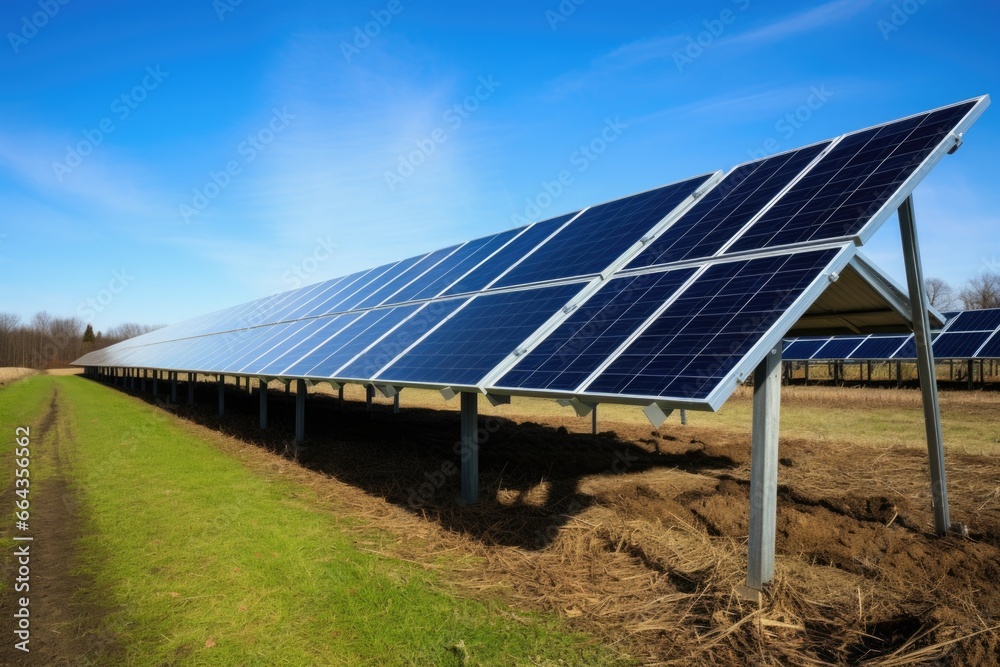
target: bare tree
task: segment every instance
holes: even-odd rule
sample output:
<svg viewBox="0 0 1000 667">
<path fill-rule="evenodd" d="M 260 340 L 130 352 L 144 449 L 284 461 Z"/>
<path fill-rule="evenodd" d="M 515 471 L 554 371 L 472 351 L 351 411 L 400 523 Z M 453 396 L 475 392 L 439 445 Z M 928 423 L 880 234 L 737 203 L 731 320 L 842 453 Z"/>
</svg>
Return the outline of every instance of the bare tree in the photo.
<svg viewBox="0 0 1000 667">
<path fill-rule="evenodd" d="M 956 308 L 955 293 L 951 285 L 942 279 L 933 277 L 925 280 L 925 284 L 929 302 L 931 306 L 941 311 L 948 311 Z"/>
<path fill-rule="evenodd" d="M 992 308 L 1000 308 L 1000 273 L 981 273 L 970 279 L 959 293 L 959 297 L 965 309 L 970 310 Z"/>
</svg>

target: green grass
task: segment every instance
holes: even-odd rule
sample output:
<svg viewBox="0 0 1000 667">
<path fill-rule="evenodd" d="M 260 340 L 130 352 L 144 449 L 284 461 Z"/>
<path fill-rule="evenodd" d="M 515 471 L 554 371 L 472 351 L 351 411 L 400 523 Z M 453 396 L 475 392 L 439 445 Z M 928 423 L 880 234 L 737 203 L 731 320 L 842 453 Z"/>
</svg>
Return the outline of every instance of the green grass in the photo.
<svg viewBox="0 0 1000 667">
<path fill-rule="evenodd" d="M 336 517 L 310 504 L 311 494 L 293 483 L 265 479 L 177 424 L 174 418 L 158 409 L 78 377 L 34 377 L 0 391 L 0 427 L 4 433 L 40 417 L 55 386 L 59 390 L 61 448 L 68 475 L 83 507 L 82 567 L 110 610 L 103 622 L 121 645 L 127 665 L 426 665 L 621 664 L 618 658 L 588 637 L 568 631 L 557 617 L 519 612 L 515 618 L 500 602 L 457 598 L 432 574 L 414 565 L 361 551 L 341 529 L 354 519 Z M 51 456 L 33 462 L 33 466 L 52 466 Z M 48 443 L 35 441 L 36 450 Z"/>
</svg>

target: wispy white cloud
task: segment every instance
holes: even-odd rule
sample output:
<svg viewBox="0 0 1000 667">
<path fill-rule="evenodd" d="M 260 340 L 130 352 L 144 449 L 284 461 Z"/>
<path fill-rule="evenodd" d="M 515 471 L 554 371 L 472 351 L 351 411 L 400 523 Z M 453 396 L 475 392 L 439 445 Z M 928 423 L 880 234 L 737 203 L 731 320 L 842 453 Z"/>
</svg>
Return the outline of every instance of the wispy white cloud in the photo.
<svg viewBox="0 0 1000 667">
<path fill-rule="evenodd" d="M 594 58 L 586 69 L 571 71 L 556 78 L 550 86 L 549 96 L 556 98 L 587 90 L 615 76 L 657 61 L 672 61 L 678 53 L 682 54 L 696 30 L 643 38 L 623 44 Z M 736 14 L 736 20 L 729 24 L 707 47 L 717 51 L 729 48 L 753 49 L 830 27 L 849 20 L 873 4 L 873 0 L 833 0 L 817 7 L 785 16 L 763 26 L 742 32 L 737 31 L 748 19 L 742 14 Z"/>
<path fill-rule="evenodd" d="M 738 45 L 750 47 L 774 43 L 789 38 L 805 34 L 849 20 L 872 5 L 872 0 L 835 0 L 814 8 L 791 15 L 759 28 L 727 37 L 719 42 L 720 45 Z"/>
</svg>

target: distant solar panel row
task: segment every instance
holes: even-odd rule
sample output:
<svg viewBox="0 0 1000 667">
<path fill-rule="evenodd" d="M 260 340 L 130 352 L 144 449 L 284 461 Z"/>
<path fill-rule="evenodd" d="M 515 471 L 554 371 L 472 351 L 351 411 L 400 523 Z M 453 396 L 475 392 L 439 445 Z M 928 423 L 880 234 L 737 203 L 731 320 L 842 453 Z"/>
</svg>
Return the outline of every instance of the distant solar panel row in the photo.
<svg viewBox="0 0 1000 667">
<path fill-rule="evenodd" d="M 913 360 L 917 354 L 912 335 L 872 335 L 863 337 L 849 336 L 789 339 L 785 341 L 783 359 L 792 361 L 823 360 L 853 360 L 866 361 Z M 949 313 L 946 326 L 935 337 L 932 345 L 935 359 L 957 359 L 1000 358 L 1000 309 L 990 309 Z"/>
<path fill-rule="evenodd" d="M 954 144 L 954 132 L 968 128 L 989 101 L 980 98 L 741 165 L 726 176 L 704 175 L 494 235 L 225 309 L 84 356 L 76 364 L 426 386 L 475 387 L 503 392 L 713 402 L 752 356 L 790 327 L 794 311 L 821 293 L 824 276 L 841 270 L 854 256 L 855 245 L 884 219 L 883 210 L 906 195 L 922 174 Z"/>
</svg>

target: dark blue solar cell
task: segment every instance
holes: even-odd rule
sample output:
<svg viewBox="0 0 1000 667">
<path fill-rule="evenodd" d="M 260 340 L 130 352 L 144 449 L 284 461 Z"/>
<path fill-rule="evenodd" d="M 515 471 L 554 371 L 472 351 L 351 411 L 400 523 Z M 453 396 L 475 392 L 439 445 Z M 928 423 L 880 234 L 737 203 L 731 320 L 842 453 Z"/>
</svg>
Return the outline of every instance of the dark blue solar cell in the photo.
<svg viewBox="0 0 1000 667">
<path fill-rule="evenodd" d="M 876 336 L 871 336 L 852 353 L 849 358 L 853 360 L 887 360 L 904 344 L 908 337 L 904 335 L 878 335 Z"/>
<path fill-rule="evenodd" d="M 496 383 L 497 387 L 543 389 L 573 391 L 601 365 L 607 358 L 690 278 L 696 271 L 688 269 L 620 278 L 609 281 L 594 295 L 572 313 L 569 318 L 527 355 L 523 356 L 513 368 Z"/>
<path fill-rule="evenodd" d="M 680 261 L 687 259 L 712 256 L 719 250 L 770 201 L 798 175 L 830 142 L 823 143 L 750 163 L 737 168 L 699 200 L 697 204 L 629 263 L 628 269 Z"/>
<path fill-rule="evenodd" d="M 308 340 L 339 330 L 336 317 L 327 317 L 296 322 L 294 327 L 290 329 L 287 335 L 274 339 L 249 361 L 231 365 L 231 369 L 245 373 L 262 373 L 265 369 L 291 349 Z"/>
<path fill-rule="evenodd" d="M 300 372 L 289 369 L 283 374 L 290 375 L 302 374 L 307 376 L 330 378 L 334 377 L 337 370 L 350 361 L 358 354 L 416 311 L 419 305 L 410 305 L 369 311 L 330 340 L 323 343 L 320 348 L 295 364 L 294 368 L 303 368 L 309 359 L 319 359 L 309 369 Z"/>
<path fill-rule="evenodd" d="M 195 368 L 199 370 L 210 371 L 215 370 L 202 364 L 201 360 L 213 357 L 221 353 L 234 353 L 238 351 L 238 345 L 241 338 L 233 332 L 227 332 L 197 338 L 192 346 L 183 354 L 178 356 L 177 365 L 181 368 Z"/>
<path fill-rule="evenodd" d="M 291 291 L 288 297 L 275 307 L 267 316 L 263 318 L 260 324 L 271 324 L 290 320 L 299 319 L 314 306 L 321 302 L 321 298 L 326 291 L 334 287 L 333 283 L 337 283 L 340 279 L 313 284 Z"/>
<path fill-rule="evenodd" d="M 910 360 L 916 358 L 916 347 L 914 335 L 911 335 L 906 337 L 905 341 L 901 348 L 894 353 L 891 358 L 894 360 Z"/>
<path fill-rule="evenodd" d="M 583 275 L 600 273 L 629 248 L 641 239 L 708 179 L 705 175 L 593 207 L 587 210 L 512 270 L 497 281 L 493 287 L 512 286 Z"/>
<path fill-rule="evenodd" d="M 838 250 L 823 250 L 713 265 L 641 334 L 594 380 L 585 388 L 586 392 L 647 397 L 670 397 L 682 399 L 706 399 L 709 395 L 812 282 L 820 276 L 838 254 Z"/>
<path fill-rule="evenodd" d="M 430 302 L 367 350 L 357 357 L 337 373 L 337 377 L 365 380 L 369 380 L 375 377 L 376 373 L 388 364 L 395 358 L 464 303 L 467 299 L 456 298 L 447 300 Z"/>
<path fill-rule="evenodd" d="M 460 246 L 453 246 L 427 254 L 404 272 L 398 275 L 355 306 L 358 310 L 376 306 L 390 298 L 394 293 L 415 280 L 419 279 L 424 273 L 442 261 L 454 252 Z"/>
<path fill-rule="evenodd" d="M 227 370 L 231 372 L 239 371 L 247 363 L 251 361 L 276 343 L 303 326 L 302 322 L 290 322 L 240 330 L 217 335 L 229 338 L 230 342 L 224 349 L 216 351 L 209 357 L 205 357 L 199 360 L 198 364 L 214 370 Z"/>
<path fill-rule="evenodd" d="M 954 333 L 949 331 L 939 335 L 933 342 L 933 348 L 935 359 L 966 359 L 975 357 L 978 350 L 991 336 L 993 332 L 962 332 Z"/>
<path fill-rule="evenodd" d="M 997 332 L 991 337 L 979 352 L 979 357 L 991 359 L 1000 358 L 1000 332 Z"/>
<path fill-rule="evenodd" d="M 515 229 L 468 242 L 446 260 L 430 270 L 423 276 L 393 295 L 386 303 L 402 303 L 407 301 L 432 298 L 437 296 L 444 290 L 508 242 L 521 230 Z"/>
<path fill-rule="evenodd" d="M 326 325 L 318 329 L 312 329 L 306 337 L 299 337 L 295 342 L 287 341 L 275 348 L 278 354 L 269 354 L 265 364 L 263 358 L 252 362 L 253 372 L 262 375 L 277 375 L 282 373 L 288 366 L 304 357 L 352 323 L 361 316 L 361 312 L 345 313 L 317 319 L 311 321 L 325 322 Z M 251 372 L 248 365 L 246 372 Z"/>
<path fill-rule="evenodd" d="M 342 301 L 368 283 L 380 273 L 385 271 L 388 267 L 385 266 L 355 273 L 343 278 L 336 288 L 326 295 L 301 316 L 304 317 L 312 317 L 330 314 L 336 311 L 336 306 Z"/>
<path fill-rule="evenodd" d="M 536 289 L 479 295 L 379 375 L 379 379 L 388 382 L 423 382 L 435 384 L 472 386 L 483 379 L 487 373 L 521 345 L 535 330 L 567 304 L 569 300 L 581 291 L 585 284 L 574 284 Z"/>
<path fill-rule="evenodd" d="M 445 291 L 443 295 L 454 295 L 482 290 L 498 276 L 509 268 L 573 217 L 577 213 L 572 213 L 535 223 L 527 228 L 507 245 L 459 280 Z"/>
<path fill-rule="evenodd" d="M 811 359 L 816 352 L 830 339 L 827 338 L 821 338 L 817 339 L 797 339 L 783 351 L 783 359 L 791 361 L 802 361 Z"/>
<path fill-rule="evenodd" d="M 955 321 L 949 324 L 948 328 L 948 332 L 988 331 L 993 331 L 1000 328 L 1000 308 L 993 309 L 964 311 L 960 313 Z"/>
<path fill-rule="evenodd" d="M 864 337 L 835 337 L 830 339 L 827 343 L 814 354 L 812 358 L 819 360 L 838 360 L 845 359 L 864 341 Z"/>
<path fill-rule="evenodd" d="M 409 258 L 399 262 L 380 275 L 374 278 L 365 285 L 341 301 L 336 306 L 336 311 L 344 311 L 359 308 L 361 303 L 370 296 L 377 292 L 388 283 L 405 272 L 420 260 L 423 256 Z"/>
<path fill-rule="evenodd" d="M 972 108 L 976 102 L 966 102 L 922 115 L 848 135 L 727 251 L 731 253 L 819 239 L 830 239 L 856 235 L 893 195 L 903 183 L 950 133 Z"/>
</svg>

